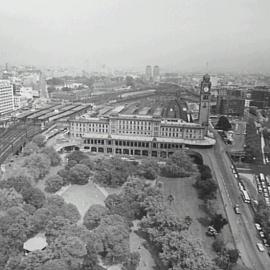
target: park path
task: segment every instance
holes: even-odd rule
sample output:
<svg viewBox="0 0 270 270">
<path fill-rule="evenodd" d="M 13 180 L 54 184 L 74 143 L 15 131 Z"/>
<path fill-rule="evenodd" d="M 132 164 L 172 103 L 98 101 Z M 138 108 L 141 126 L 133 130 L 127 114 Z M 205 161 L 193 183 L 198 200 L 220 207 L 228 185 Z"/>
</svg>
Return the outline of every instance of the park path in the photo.
<svg viewBox="0 0 270 270">
<path fill-rule="evenodd" d="M 143 245 L 143 244 L 145 241 L 145 240 L 136 234 L 135 231 L 138 230 L 138 224 L 139 220 L 135 220 L 134 222 L 133 220 L 133 227 L 131 228 L 130 239 L 130 248 L 131 252 L 139 252 L 140 256 L 140 260 L 137 270 L 154 270 L 156 265 L 153 258 L 151 254 Z"/>
</svg>

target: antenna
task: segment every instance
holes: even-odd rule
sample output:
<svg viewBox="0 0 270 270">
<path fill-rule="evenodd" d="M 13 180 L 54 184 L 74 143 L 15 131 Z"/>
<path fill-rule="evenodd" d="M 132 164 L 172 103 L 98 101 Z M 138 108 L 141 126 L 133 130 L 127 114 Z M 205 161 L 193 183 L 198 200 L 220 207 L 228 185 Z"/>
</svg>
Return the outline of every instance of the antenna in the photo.
<svg viewBox="0 0 270 270">
<path fill-rule="evenodd" d="M 209 68 L 208 61 L 206 63 L 206 72 L 208 73 L 209 72 Z"/>
</svg>

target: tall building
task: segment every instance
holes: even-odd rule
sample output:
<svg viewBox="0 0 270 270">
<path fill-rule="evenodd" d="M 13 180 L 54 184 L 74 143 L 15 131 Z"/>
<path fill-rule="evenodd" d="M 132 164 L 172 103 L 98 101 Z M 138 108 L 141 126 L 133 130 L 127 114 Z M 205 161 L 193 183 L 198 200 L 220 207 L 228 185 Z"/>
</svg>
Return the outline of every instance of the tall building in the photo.
<svg viewBox="0 0 270 270">
<path fill-rule="evenodd" d="M 204 127 L 205 133 L 204 131 L 204 135 L 207 135 L 209 118 L 210 108 L 210 103 L 211 89 L 211 85 L 210 76 L 207 74 L 203 76 L 203 79 L 200 86 L 200 99 L 199 118 L 199 122 L 202 127 Z"/>
<path fill-rule="evenodd" d="M 152 67 L 149 65 L 146 66 L 145 74 L 146 80 L 151 81 L 152 79 Z"/>
<path fill-rule="evenodd" d="M 216 113 L 221 114 L 228 115 L 243 116 L 245 107 L 245 93 L 242 91 L 238 89 L 234 89 L 224 88 L 225 87 L 218 89 L 217 103 L 216 106 Z"/>
<path fill-rule="evenodd" d="M 9 81 L 7 80 L 0 80 L 0 116 L 3 115 L 10 113 L 14 110 L 14 103 L 13 92 L 13 88 Z"/>
<path fill-rule="evenodd" d="M 158 65 L 155 65 L 153 69 L 153 81 L 155 82 L 159 82 L 160 80 L 160 69 Z"/>
</svg>

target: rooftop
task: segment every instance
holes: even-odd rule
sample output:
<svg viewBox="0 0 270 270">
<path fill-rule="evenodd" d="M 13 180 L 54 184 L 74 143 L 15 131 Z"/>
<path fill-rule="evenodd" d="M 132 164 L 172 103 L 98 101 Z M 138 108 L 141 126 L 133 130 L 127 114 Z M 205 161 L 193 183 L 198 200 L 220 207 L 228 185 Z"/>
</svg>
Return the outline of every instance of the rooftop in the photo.
<svg viewBox="0 0 270 270">
<path fill-rule="evenodd" d="M 25 242 L 23 246 L 24 250 L 31 252 L 33 251 L 40 250 L 44 249 L 48 244 L 46 240 L 45 234 L 44 233 L 40 233 L 35 236 L 29 239 Z"/>
</svg>

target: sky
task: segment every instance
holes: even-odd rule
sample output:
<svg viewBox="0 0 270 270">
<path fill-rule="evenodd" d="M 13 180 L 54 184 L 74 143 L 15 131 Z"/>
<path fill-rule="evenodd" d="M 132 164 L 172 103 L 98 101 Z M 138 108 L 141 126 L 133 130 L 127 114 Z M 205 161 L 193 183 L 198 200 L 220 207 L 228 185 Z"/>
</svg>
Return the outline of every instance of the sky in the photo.
<svg viewBox="0 0 270 270">
<path fill-rule="evenodd" d="M 270 67 L 270 0 L 264 0 L 8 0 L 0 0 L 0 63 L 41 65 L 46 66 L 72 66 L 90 71 L 98 70 L 105 66 L 114 69 L 125 69 L 144 70 L 146 65 L 159 65 L 161 70 L 168 71 L 190 72 L 195 71 L 226 72 L 256 72 L 269 73 Z"/>
</svg>

